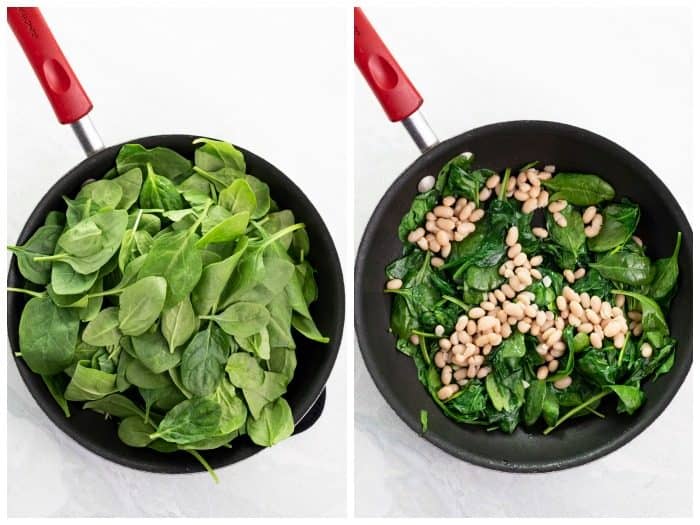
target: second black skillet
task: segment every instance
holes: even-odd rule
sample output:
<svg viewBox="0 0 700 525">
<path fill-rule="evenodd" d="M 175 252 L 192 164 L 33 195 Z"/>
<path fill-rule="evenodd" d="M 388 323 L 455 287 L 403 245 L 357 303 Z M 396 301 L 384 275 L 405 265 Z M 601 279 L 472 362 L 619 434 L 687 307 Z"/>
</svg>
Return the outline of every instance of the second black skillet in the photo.
<svg viewBox="0 0 700 525">
<path fill-rule="evenodd" d="M 391 119 L 402 122 L 423 153 L 394 182 L 382 197 L 367 225 L 357 255 L 355 270 L 355 328 L 364 361 L 380 392 L 403 421 L 416 432 L 421 433 L 419 414 L 422 409 L 428 410 L 429 430 L 423 435 L 426 439 L 458 458 L 486 467 L 512 472 L 542 472 L 566 468 L 592 461 L 624 445 L 650 425 L 671 401 L 685 379 L 692 362 L 692 233 L 689 223 L 674 197 L 654 173 L 627 150 L 605 138 L 585 130 L 557 122 L 529 121 L 504 122 L 474 129 L 440 143 L 418 111 L 422 99 L 382 42 L 360 9 L 355 8 L 355 62 Z M 618 415 L 609 399 L 601 407 L 607 419 L 582 418 L 545 437 L 535 429 L 529 432 L 521 429 L 510 435 L 458 423 L 446 417 L 418 381 L 413 361 L 394 349 L 395 339 L 388 331 L 391 302 L 383 290 L 386 279 L 384 267 L 402 254 L 397 232 L 398 224 L 416 195 L 418 182 L 425 176 L 435 176 L 446 162 L 463 152 L 474 152 L 478 166 L 502 172 L 507 167 L 519 167 L 537 158 L 564 171 L 597 173 L 613 185 L 619 195 L 628 197 L 640 205 L 642 212 L 638 230 L 652 258 L 664 257 L 673 251 L 676 231 L 682 232 L 684 238 L 679 256 L 679 287 L 668 317 L 672 336 L 678 340 L 675 365 L 669 373 L 643 386 L 648 400 L 634 416 Z"/>
</svg>

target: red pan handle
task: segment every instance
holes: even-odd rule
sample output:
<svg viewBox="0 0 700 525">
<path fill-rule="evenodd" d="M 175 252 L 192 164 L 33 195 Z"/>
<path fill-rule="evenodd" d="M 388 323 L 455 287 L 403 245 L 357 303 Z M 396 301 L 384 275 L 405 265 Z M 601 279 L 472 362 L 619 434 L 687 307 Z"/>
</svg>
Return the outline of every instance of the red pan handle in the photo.
<svg viewBox="0 0 700 525">
<path fill-rule="evenodd" d="M 356 64 L 392 122 L 402 121 L 417 111 L 422 104 L 423 99 L 385 45 L 364 14 L 361 8 L 354 7 L 354 58 Z"/>
<path fill-rule="evenodd" d="M 7 7 L 7 14 L 8 22 L 13 31 L 43 88 L 51 104 L 60 123 L 65 124 L 74 123 L 89 113 L 93 106 L 53 36 L 39 9 L 34 7 Z"/>
</svg>

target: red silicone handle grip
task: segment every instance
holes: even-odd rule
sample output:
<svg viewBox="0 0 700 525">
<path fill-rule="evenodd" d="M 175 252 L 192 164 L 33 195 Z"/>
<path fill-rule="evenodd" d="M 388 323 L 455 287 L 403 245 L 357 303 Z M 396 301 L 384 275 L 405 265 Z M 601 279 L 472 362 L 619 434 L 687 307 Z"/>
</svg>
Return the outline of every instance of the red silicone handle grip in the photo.
<svg viewBox="0 0 700 525">
<path fill-rule="evenodd" d="M 39 9 L 34 7 L 7 7 L 7 14 L 8 22 L 35 72 L 53 108 L 60 123 L 64 124 L 73 123 L 89 113 L 93 106 L 59 47 L 45 21 Z"/>
<path fill-rule="evenodd" d="M 354 58 L 357 66 L 392 122 L 401 121 L 413 114 L 421 106 L 423 99 L 396 61 L 359 7 L 354 7 Z"/>
</svg>

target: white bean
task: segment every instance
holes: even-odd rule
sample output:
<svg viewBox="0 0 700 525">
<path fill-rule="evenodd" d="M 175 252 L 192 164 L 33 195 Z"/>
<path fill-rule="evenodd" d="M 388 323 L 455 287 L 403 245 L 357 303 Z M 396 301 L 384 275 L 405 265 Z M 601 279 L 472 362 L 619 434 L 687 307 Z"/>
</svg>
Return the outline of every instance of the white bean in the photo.
<svg viewBox="0 0 700 525">
<path fill-rule="evenodd" d="M 485 212 L 483 208 L 479 208 L 474 211 L 469 217 L 469 221 L 474 222 L 476 222 L 480 220 L 484 216 Z"/>
<path fill-rule="evenodd" d="M 450 255 L 451 251 L 451 244 L 448 242 L 447 244 L 443 245 L 440 251 L 440 255 L 441 255 L 443 259 L 445 259 Z"/>
<path fill-rule="evenodd" d="M 435 355 L 434 361 L 436 366 L 441 369 L 445 367 L 447 355 L 446 352 L 440 351 L 438 351 Z"/>
<path fill-rule="evenodd" d="M 512 289 L 510 285 L 506 284 L 501 285 L 501 290 L 505 296 L 509 299 L 512 299 L 516 295 L 514 290 Z"/>
<path fill-rule="evenodd" d="M 443 387 L 439 390 L 437 394 L 439 399 L 444 401 L 456 393 L 459 389 L 459 385 L 455 384 L 450 384 Z"/>
<path fill-rule="evenodd" d="M 562 228 L 566 228 L 568 224 L 568 223 L 565 217 L 560 213 L 558 212 L 554 214 L 554 220 L 557 225 Z"/>
<path fill-rule="evenodd" d="M 566 200 L 558 200 L 549 204 L 548 209 L 550 213 L 555 214 L 559 212 L 560 212 L 566 208 L 568 204 Z"/>
<path fill-rule="evenodd" d="M 455 325 L 455 330 L 458 331 L 464 331 L 466 328 L 469 321 L 469 320 L 468 316 L 464 315 L 460 315 L 462 316 L 459 316 Z"/>
<path fill-rule="evenodd" d="M 443 385 L 447 385 L 451 383 L 452 381 L 452 376 L 453 374 L 452 369 L 450 366 L 446 366 L 442 368 L 441 377 L 441 381 Z"/>
<path fill-rule="evenodd" d="M 436 217 L 445 218 L 451 218 L 454 214 L 453 208 L 449 206 L 441 205 L 442 206 L 437 206 L 433 209 L 433 213 L 434 213 Z"/>
<path fill-rule="evenodd" d="M 482 308 L 478 307 L 473 307 L 475 308 L 470 309 L 468 313 L 469 317 L 472 319 L 478 319 L 484 316 L 485 312 Z"/>
<path fill-rule="evenodd" d="M 505 241 L 507 246 L 511 247 L 513 246 L 517 243 L 519 234 L 518 228 L 515 226 L 513 226 L 508 230 Z"/>
<path fill-rule="evenodd" d="M 491 367 L 483 367 L 478 370 L 476 377 L 480 379 L 481 379 L 485 378 L 491 371 Z"/>
<path fill-rule="evenodd" d="M 566 377 L 560 379 L 554 382 L 553 385 L 556 388 L 560 390 L 564 390 L 570 386 L 572 382 L 572 378 L 570 376 L 566 376 Z"/>
<path fill-rule="evenodd" d="M 528 214 L 528 213 L 532 213 L 536 208 L 537 210 L 538 204 L 537 199 L 531 197 L 527 200 L 526 200 L 522 206 L 522 212 Z"/>
<path fill-rule="evenodd" d="M 456 204 L 454 203 L 459 201 L 453 196 L 448 196 L 444 197 L 442 202 L 444 206 L 452 206 Z M 466 205 L 466 199 L 462 198 L 458 199 L 463 202 L 462 206 Z"/>
<path fill-rule="evenodd" d="M 424 193 L 430 191 L 434 186 L 436 181 L 434 176 L 430 175 L 427 175 L 420 180 L 418 184 L 418 188 L 417 188 L 420 193 Z"/>
<path fill-rule="evenodd" d="M 516 243 L 508 249 L 507 254 L 508 258 L 513 260 L 516 256 L 520 254 L 522 250 L 522 246 L 518 243 Z"/>
<path fill-rule="evenodd" d="M 595 206 L 589 206 L 584 212 L 582 216 L 582 219 L 585 225 L 591 222 L 595 216 L 597 212 L 597 210 Z"/>
<path fill-rule="evenodd" d="M 386 284 L 386 289 L 391 290 L 396 290 L 401 288 L 403 284 L 403 283 L 401 279 L 390 279 Z"/>
<path fill-rule="evenodd" d="M 534 227 L 536 228 L 532 228 L 532 233 L 537 237 L 541 238 L 545 238 L 548 236 L 548 232 L 545 228 L 539 227 Z"/>
</svg>

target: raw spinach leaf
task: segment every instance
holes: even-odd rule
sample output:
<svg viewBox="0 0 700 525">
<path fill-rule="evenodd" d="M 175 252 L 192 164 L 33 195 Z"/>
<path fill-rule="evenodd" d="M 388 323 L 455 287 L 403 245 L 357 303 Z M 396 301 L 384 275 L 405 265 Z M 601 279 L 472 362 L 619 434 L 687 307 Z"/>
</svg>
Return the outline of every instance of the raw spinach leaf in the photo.
<svg viewBox="0 0 700 525">
<path fill-rule="evenodd" d="M 110 307 L 103 310 L 91 321 L 86 326 L 82 333 L 82 340 L 86 343 L 91 345 L 100 347 L 113 346 L 118 344 L 123 334 L 119 331 L 119 309 L 115 307 Z"/>
<path fill-rule="evenodd" d="M 89 368 L 89 362 L 82 361 L 77 364 L 70 382 L 65 391 L 65 399 L 71 401 L 87 401 L 99 399 L 107 395 L 117 392 L 116 383 L 116 374 L 104 372 L 100 370 Z"/>
<path fill-rule="evenodd" d="M 211 316 L 200 316 L 201 319 L 206 319 L 215 321 L 225 332 L 236 337 L 245 338 L 257 333 L 267 325 L 270 319 L 270 314 L 266 308 L 260 304 L 248 302 L 238 302 L 229 307 L 220 314 Z"/>
<path fill-rule="evenodd" d="M 119 298 L 119 328 L 123 334 L 135 336 L 143 333 L 150 328 L 159 317 L 163 309 L 166 297 L 167 280 L 162 277 L 151 276 L 145 277 L 126 287 Z"/>
<path fill-rule="evenodd" d="M 181 373 L 183 385 L 193 394 L 201 397 L 206 396 L 214 392 L 223 378 L 224 368 L 228 355 L 228 344 L 226 336 L 216 325 L 209 323 L 207 327 L 194 336 L 182 354 Z"/>
<path fill-rule="evenodd" d="M 263 446 L 271 446 L 291 436 L 294 430 L 294 423 L 291 409 L 288 404 L 282 397 L 265 406 L 257 419 L 252 418 L 248 420 L 246 430 L 252 441 L 258 445 Z"/>
<path fill-rule="evenodd" d="M 159 276 L 164 278 L 167 282 L 167 294 L 165 303 L 166 307 L 174 306 L 191 293 L 200 278 L 202 270 L 202 260 L 195 246 L 196 238 L 191 231 L 167 233 L 155 239 L 152 249 L 148 254 L 139 272 L 139 277 Z"/>
<path fill-rule="evenodd" d="M 200 168 L 207 171 L 215 171 L 225 167 L 229 167 L 241 172 L 245 173 L 246 169 L 245 161 L 242 153 L 229 143 L 205 138 L 198 138 L 193 141 L 193 144 L 203 144 L 195 150 L 195 165 Z"/>
<path fill-rule="evenodd" d="M 178 210 L 183 209 L 183 201 L 176 187 L 171 180 L 164 176 L 157 174 L 149 162 L 147 165 L 147 171 L 146 178 L 141 189 L 139 199 L 139 203 L 142 208 L 149 209 Z"/>
<path fill-rule="evenodd" d="M 140 417 L 135 416 L 131 416 L 122 420 L 119 425 L 117 434 L 120 440 L 126 444 L 133 447 L 147 447 L 153 440 L 150 436 L 154 429 L 152 425 L 143 421 Z"/>
<path fill-rule="evenodd" d="M 213 401 L 203 398 L 183 401 L 168 412 L 158 426 L 157 431 L 150 435 L 151 439 L 161 438 L 166 441 L 181 444 L 185 444 L 206 438 L 216 433 L 221 419 L 221 407 Z"/>
<path fill-rule="evenodd" d="M 60 372 L 72 362 L 77 342 L 80 322 L 78 312 L 73 309 L 59 308 L 48 298 L 31 298 L 25 306 L 19 324 L 19 344 L 22 357 L 32 371 L 42 375 L 52 375 Z"/>
<path fill-rule="evenodd" d="M 181 358 L 180 352 L 170 352 L 167 342 L 160 332 L 156 332 L 151 333 L 147 332 L 140 335 L 131 337 L 131 341 L 134 353 L 137 359 L 147 368 L 155 374 L 159 374 L 179 365 Z"/>
<path fill-rule="evenodd" d="M 188 296 L 179 303 L 172 307 L 163 310 L 161 318 L 161 331 L 166 340 L 170 353 L 174 352 L 176 348 L 186 343 L 195 332 L 198 324 L 196 315 Z"/>
<path fill-rule="evenodd" d="M 16 255 L 19 269 L 23 277 L 35 284 L 44 285 L 48 284 L 52 268 L 50 262 L 38 262 L 33 259 L 37 256 L 48 256 L 53 254 L 56 246 L 57 241 L 63 231 L 63 225 L 52 224 L 41 226 L 27 241 L 24 245 L 18 246 L 8 246 L 8 249 Z"/>
<path fill-rule="evenodd" d="M 190 161 L 169 148 L 159 147 L 148 149 L 138 144 L 125 144 L 120 150 L 116 159 L 116 166 L 118 174 L 125 174 L 135 168 L 139 168 L 144 176 L 147 174 L 147 165 L 151 164 L 154 171 L 172 180 L 180 177 L 190 172 L 192 165 Z"/>
</svg>

